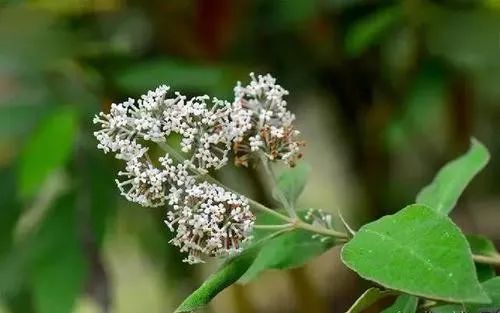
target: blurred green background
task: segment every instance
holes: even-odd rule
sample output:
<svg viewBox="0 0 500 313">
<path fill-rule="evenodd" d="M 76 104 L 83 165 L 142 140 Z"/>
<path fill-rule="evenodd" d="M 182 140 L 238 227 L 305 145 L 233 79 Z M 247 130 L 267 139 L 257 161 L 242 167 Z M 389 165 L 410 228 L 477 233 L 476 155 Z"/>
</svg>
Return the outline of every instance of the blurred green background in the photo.
<svg viewBox="0 0 500 313">
<path fill-rule="evenodd" d="M 163 223 L 165 208 L 148 209 L 129 204 L 120 197 L 113 181 L 121 163 L 96 151 L 91 116 L 115 103 L 164 83 L 188 95 L 207 94 L 229 99 L 236 80 L 248 81 L 248 72 L 272 73 L 289 92 L 289 107 L 297 116 L 297 124 L 307 142 L 304 159 L 313 166 L 311 180 L 299 204 L 341 213 L 355 226 L 397 210 L 413 200 L 419 189 L 430 181 L 438 167 L 467 149 L 471 135 L 486 143 L 492 154 L 492 162 L 468 189 L 452 216 L 467 233 L 483 233 L 500 244 L 500 139 L 500 0 L 408 0 L 404 1 L 360 0 L 206 0 L 192 1 L 60 0 L 0 1 L 0 312 L 22 313 L 170 312 L 217 267 L 217 260 L 201 266 L 185 266 L 175 248 L 167 245 L 171 235 Z M 249 285 L 230 287 L 215 299 L 206 312 L 294 312 L 301 313 L 342 312 L 369 286 L 341 265 L 336 247 L 305 267 L 285 272 L 268 272 Z M 217 175 L 221 180 L 263 203 L 273 205 L 266 183 L 258 170 L 229 167 Z"/>
</svg>

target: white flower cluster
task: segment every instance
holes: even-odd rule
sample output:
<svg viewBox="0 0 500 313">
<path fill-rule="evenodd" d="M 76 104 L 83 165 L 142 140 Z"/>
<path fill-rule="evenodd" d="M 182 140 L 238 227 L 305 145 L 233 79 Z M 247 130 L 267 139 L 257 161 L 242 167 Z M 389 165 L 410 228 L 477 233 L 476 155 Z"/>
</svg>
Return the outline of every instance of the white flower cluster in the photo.
<svg viewBox="0 0 500 313">
<path fill-rule="evenodd" d="M 301 156 L 300 149 L 304 142 L 297 140 L 299 133 L 292 124 L 296 117 L 287 109 L 287 102 L 283 99 L 289 92 L 277 84 L 275 79 L 268 74 L 264 76 L 260 75 L 256 77 L 253 73 L 250 73 L 251 81 L 247 86 L 242 86 L 240 81 L 234 89 L 235 98 L 231 115 L 231 120 L 234 131 L 234 148 L 237 163 L 247 166 L 249 161 L 260 152 L 271 160 L 282 160 L 292 167 Z"/>
<path fill-rule="evenodd" d="M 239 251 L 240 244 L 247 240 L 253 226 L 254 217 L 245 198 L 216 185 L 197 181 L 197 175 L 212 169 L 218 169 L 227 164 L 229 152 L 233 146 L 237 164 L 247 165 L 251 157 L 259 153 L 273 160 L 282 160 L 291 166 L 300 155 L 299 150 L 302 143 L 296 139 L 298 132 L 293 127 L 294 116 L 286 108 L 286 103 L 282 98 L 289 93 L 278 85 L 270 75 L 256 77 L 251 73 L 252 82 L 243 88 L 239 82 L 235 89 L 235 99 L 232 103 L 207 96 L 188 98 L 178 93 L 169 96 L 169 87 L 163 85 L 141 96 L 138 100 L 130 99 L 122 103 L 112 104 L 109 114 L 99 113 L 94 119 L 94 124 L 100 124 L 100 129 L 94 133 L 98 141 L 97 149 L 114 153 L 116 158 L 126 161 L 125 169 L 119 172 L 116 182 L 122 194 L 127 200 L 149 207 L 168 205 L 172 208 L 168 213 L 166 222 L 175 233 L 172 244 L 189 253 L 186 261 L 190 263 L 200 262 L 203 256 L 220 256 Z M 177 154 L 166 154 L 157 159 L 152 157 L 150 146 L 156 144 L 165 145 L 170 134 L 178 134 L 181 139 L 179 148 L 185 161 L 180 161 Z"/>
<path fill-rule="evenodd" d="M 188 256 L 184 261 L 191 263 L 197 263 L 202 262 L 202 256 L 223 256 L 232 254 L 240 251 L 241 244 L 249 239 L 254 221 L 254 216 L 250 210 L 247 199 L 234 193 L 227 191 L 223 188 L 203 181 L 186 189 L 182 201 L 174 205 L 172 210 L 168 212 L 166 223 L 171 230 L 176 232 L 176 236 L 171 240 L 172 244 L 179 247 L 181 252 L 188 252 Z"/>
</svg>

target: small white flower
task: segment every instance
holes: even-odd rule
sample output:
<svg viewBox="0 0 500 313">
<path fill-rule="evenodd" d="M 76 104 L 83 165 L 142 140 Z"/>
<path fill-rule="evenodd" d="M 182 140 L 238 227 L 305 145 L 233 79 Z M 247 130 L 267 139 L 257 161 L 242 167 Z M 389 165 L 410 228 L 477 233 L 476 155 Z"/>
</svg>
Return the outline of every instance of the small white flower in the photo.
<svg viewBox="0 0 500 313">
<path fill-rule="evenodd" d="M 172 244 L 180 248 L 180 252 L 187 252 L 188 256 L 184 261 L 190 263 L 198 263 L 203 262 L 203 257 L 226 256 L 240 251 L 242 243 L 248 240 L 255 220 L 254 216 L 250 210 L 247 199 L 228 191 L 223 188 L 213 184 L 203 182 L 186 189 L 181 203 L 174 206 L 174 210 L 168 212 L 165 222 L 170 229 L 175 232 L 175 237 L 171 240 Z"/>
<path fill-rule="evenodd" d="M 268 74 L 264 76 L 260 75 L 256 77 L 253 73 L 250 73 L 251 80 L 248 85 L 243 87 L 240 81 L 234 89 L 235 97 L 233 104 L 231 116 L 231 123 L 227 125 L 234 137 L 234 143 L 233 148 L 236 153 L 236 164 L 248 165 L 249 160 L 261 152 L 271 160 L 281 160 L 291 166 L 295 164 L 297 158 L 301 157 L 300 148 L 304 143 L 297 139 L 299 132 L 294 129 L 292 124 L 296 116 L 288 111 L 284 98 L 289 92 L 277 84 L 275 79 Z"/>
<path fill-rule="evenodd" d="M 123 178 L 120 182 L 117 178 L 116 182 L 123 196 L 128 200 L 147 207 L 154 207 L 164 205 L 171 196 L 175 200 L 178 195 L 174 193 L 173 195 L 169 193 L 178 186 L 194 182 L 194 180 L 189 174 L 186 168 L 187 164 L 175 164 L 168 154 L 160 158 L 162 168 L 155 168 L 147 158 L 135 158 L 127 161 L 125 171 L 119 171 L 118 176 Z"/>
</svg>

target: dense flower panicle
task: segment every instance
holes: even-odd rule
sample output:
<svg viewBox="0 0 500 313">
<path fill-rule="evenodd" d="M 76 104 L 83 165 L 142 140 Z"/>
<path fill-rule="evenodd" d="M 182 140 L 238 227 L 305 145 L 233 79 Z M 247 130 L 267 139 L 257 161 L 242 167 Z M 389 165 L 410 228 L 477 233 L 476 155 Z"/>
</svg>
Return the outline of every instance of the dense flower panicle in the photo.
<svg viewBox="0 0 500 313">
<path fill-rule="evenodd" d="M 141 96 L 139 100 L 129 99 L 123 103 L 112 104 L 110 114 L 101 113 L 94 118 L 94 124 L 101 124 L 101 129 L 93 133 L 99 142 L 98 147 L 106 153 L 111 152 L 116 153 L 116 157 L 127 161 L 143 155 L 147 149 L 143 146 L 144 142 L 162 143 L 173 132 L 182 135 L 181 150 L 189 154 L 193 165 L 201 170 L 221 167 L 227 163 L 232 139 L 224 126 L 228 123 L 231 107 L 229 103 L 213 98 L 210 106 L 207 102 L 209 96 L 195 97 L 189 100 L 178 92 L 171 98 L 166 97 L 170 87 L 163 85 Z"/>
<path fill-rule="evenodd" d="M 232 138 L 227 132 L 225 126 L 228 122 L 231 108 L 230 103 L 213 98 L 211 106 L 206 102 L 211 98 L 207 96 L 201 96 L 190 99 L 183 105 L 172 106 L 170 111 L 165 114 L 166 121 L 170 123 L 172 131 L 179 133 L 182 137 L 181 146 L 181 150 L 186 153 L 192 153 L 191 161 L 199 169 L 219 168 L 226 164 L 228 160 L 228 152 L 230 151 Z"/>
<path fill-rule="evenodd" d="M 233 147 L 237 163 L 246 165 L 256 156 L 264 156 L 271 160 L 281 160 L 292 166 L 300 155 L 299 149 L 304 144 L 296 138 L 299 133 L 292 125 L 295 118 L 287 109 L 284 98 L 288 93 L 269 75 L 255 77 L 252 73 L 250 85 L 242 86 L 239 82 L 235 89 L 235 99 L 232 103 L 207 96 L 188 98 L 177 92 L 169 95 L 169 86 L 162 85 L 137 99 L 129 99 L 123 103 L 112 104 L 109 114 L 99 113 L 92 121 L 101 127 L 94 134 L 98 141 L 97 147 L 107 153 L 114 153 L 116 158 L 126 161 L 125 169 L 119 172 L 116 182 L 121 193 L 127 200 L 149 207 L 170 206 L 165 222 L 176 235 L 170 242 L 188 254 L 185 262 L 198 263 L 208 256 L 223 256 L 240 251 L 242 243 L 249 239 L 255 218 L 251 211 L 247 199 L 216 185 L 198 181 L 201 174 L 211 169 L 218 169 L 227 164 L 229 152 Z M 164 147 L 170 134 L 178 134 L 181 138 L 179 149 L 183 153 L 181 157 L 173 152 L 156 159 L 151 159 L 150 144 L 158 144 Z"/>
<path fill-rule="evenodd" d="M 118 173 L 118 177 L 123 177 L 122 181 L 115 179 L 121 194 L 128 200 L 147 207 L 155 207 L 163 205 L 170 196 L 170 189 L 180 186 L 192 184 L 193 180 L 187 169 L 188 164 L 175 164 L 168 154 L 159 159 L 163 167 L 157 168 L 146 158 L 138 158 L 132 159 L 127 162 L 125 170 Z"/>
<path fill-rule="evenodd" d="M 203 256 L 226 256 L 240 251 L 242 243 L 248 240 L 252 229 L 255 218 L 250 209 L 247 199 L 234 193 L 227 191 L 223 188 L 213 184 L 203 182 L 186 189 L 181 201 L 174 205 L 174 209 L 168 212 L 165 222 L 171 230 L 177 234 L 171 241 L 172 244 L 179 247 L 182 252 L 188 252 L 188 257 L 184 260 L 189 263 L 196 263 L 203 262 Z"/>
<path fill-rule="evenodd" d="M 234 141 L 233 147 L 236 155 L 236 163 L 247 166 L 250 159 L 262 153 L 271 160 L 281 160 L 293 167 L 297 159 L 301 157 L 300 148 L 304 145 L 302 141 L 298 140 L 299 131 L 293 127 L 294 115 L 287 108 L 287 104 L 284 98 L 289 92 L 277 84 L 275 79 L 268 74 L 256 76 L 251 73 L 251 83 L 243 87 L 239 81 L 234 89 L 235 97 L 232 110 L 230 127 L 233 131 Z"/>
</svg>

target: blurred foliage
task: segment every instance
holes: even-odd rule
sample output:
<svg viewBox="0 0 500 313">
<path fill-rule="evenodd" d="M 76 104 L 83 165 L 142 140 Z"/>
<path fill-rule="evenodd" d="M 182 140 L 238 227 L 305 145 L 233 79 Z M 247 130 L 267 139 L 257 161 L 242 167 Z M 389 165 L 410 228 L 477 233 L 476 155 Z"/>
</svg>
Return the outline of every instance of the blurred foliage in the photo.
<svg viewBox="0 0 500 313">
<path fill-rule="evenodd" d="M 119 199 L 113 180 L 119 163 L 95 151 L 91 120 L 98 111 L 107 110 L 111 102 L 133 97 L 163 82 L 188 94 L 210 94 L 230 99 L 235 80 L 245 80 L 248 72 L 272 72 L 291 93 L 289 100 L 292 111 L 298 112 L 324 112 L 333 117 L 321 138 L 304 138 L 327 145 L 342 145 L 336 152 L 346 154 L 344 165 L 355 184 L 356 198 L 348 209 L 353 219 L 367 220 L 401 208 L 448 158 L 466 150 L 471 136 L 476 136 L 489 147 L 493 157 L 488 174 L 480 177 L 454 214 L 476 214 L 467 229 L 480 228 L 473 222 L 484 220 L 470 209 L 481 198 L 492 199 L 499 186 L 500 163 L 494 160 L 500 151 L 497 123 L 500 118 L 500 2 L 495 0 L 376 0 L 218 1 L 36 0 L 0 0 L 0 193 L 0 301 L 9 313 L 71 312 L 82 297 L 89 297 L 102 312 L 115 312 L 116 290 L 114 271 L 107 255 L 113 238 L 132 238 L 139 245 L 141 255 L 157 269 L 171 310 L 200 283 L 200 270 L 184 265 L 179 254 L 168 246 L 169 234 L 162 222 L 164 211 L 139 209 Z M 254 170 L 227 173 L 236 181 L 250 182 L 245 187 L 261 202 L 271 202 L 265 185 Z M 322 291 L 333 313 L 347 310 L 352 295 L 335 296 Z M 321 166 L 338 158 L 324 153 L 322 162 L 312 165 L 322 176 Z M 359 283 L 356 297 L 368 288 Z M 500 238 L 497 228 L 489 237 Z M 240 297 L 233 300 L 241 304 L 248 300 Z M 325 207 L 335 207 L 340 204 L 324 203 Z M 336 142 L 328 142 L 334 133 Z M 135 303 L 141 299 L 126 299 Z"/>
</svg>

